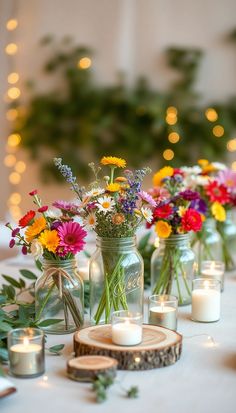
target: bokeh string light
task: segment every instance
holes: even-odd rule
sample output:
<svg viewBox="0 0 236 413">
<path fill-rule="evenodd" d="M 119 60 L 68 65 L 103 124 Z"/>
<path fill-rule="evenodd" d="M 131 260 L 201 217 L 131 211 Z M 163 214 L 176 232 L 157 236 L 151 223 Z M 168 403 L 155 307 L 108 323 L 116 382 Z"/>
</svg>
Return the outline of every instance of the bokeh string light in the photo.
<svg viewBox="0 0 236 413">
<path fill-rule="evenodd" d="M 11 15 L 6 23 L 6 28 L 8 35 L 8 40 L 5 49 L 6 57 L 8 61 L 8 69 L 7 80 L 8 88 L 4 99 L 7 103 L 6 118 L 9 123 L 9 129 L 12 129 L 12 122 L 16 121 L 19 114 L 17 107 L 16 109 L 17 101 L 21 95 L 21 91 L 18 84 L 20 77 L 15 68 L 15 57 L 19 51 L 19 47 L 15 40 L 16 34 L 16 30 L 18 26 L 18 21 L 16 17 L 17 13 L 16 7 L 17 2 L 13 0 Z M 21 141 L 21 136 L 16 133 L 10 133 L 7 138 L 6 149 L 6 155 L 4 159 L 4 165 L 10 169 L 8 178 L 10 183 L 14 188 L 8 199 L 7 204 L 11 215 L 14 220 L 18 220 L 21 215 L 20 203 L 22 199 L 20 194 L 16 190 L 16 186 L 21 182 L 21 174 L 25 171 L 26 167 L 25 162 L 17 159 L 17 155 L 18 147 Z"/>
</svg>

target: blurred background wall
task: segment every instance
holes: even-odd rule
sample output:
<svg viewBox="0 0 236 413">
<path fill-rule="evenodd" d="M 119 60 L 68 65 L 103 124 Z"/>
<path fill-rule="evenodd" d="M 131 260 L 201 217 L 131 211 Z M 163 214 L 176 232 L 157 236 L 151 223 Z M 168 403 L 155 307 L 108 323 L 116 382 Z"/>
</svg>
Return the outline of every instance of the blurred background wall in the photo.
<svg viewBox="0 0 236 413">
<path fill-rule="evenodd" d="M 16 1 L 0 0 L 0 22 L 1 34 L 0 39 L 1 49 L 0 94 L 4 97 L 8 88 L 7 79 L 9 70 L 19 73 L 19 86 L 23 103 L 28 101 L 24 83 L 29 78 L 36 78 L 39 90 L 46 91 L 51 84 L 41 70 L 42 63 L 47 57 L 48 51 L 39 47 L 39 41 L 44 35 L 51 34 L 60 39 L 65 35 L 71 35 L 77 43 L 88 46 L 95 51 L 92 66 L 97 82 L 104 84 L 112 84 L 116 79 L 118 70 L 125 71 L 129 85 L 138 75 L 143 74 L 148 78 L 152 86 L 163 90 L 173 75 L 168 69 L 163 58 L 163 50 L 168 46 L 184 46 L 199 47 L 206 52 L 199 71 L 196 88 L 201 94 L 204 102 L 216 99 L 224 100 L 233 94 L 236 88 L 236 59 L 235 50 L 224 42 L 225 35 L 235 27 L 236 4 L 235 0 L 126 0 L 20 0 Z M 31 204 L 26 195 L 32 189 L 39 188 L 43 194 L 45 201 L 49 202 L 57 198 L 70 198 L 69 190 L 62 185 L 52 184 L 46 188 L 39 180 L 37 163 L 30 161 L 26 152 L 20 149 L 16 154 L 17 160 L 25 163 L 26 169 L 17 185 L 9 182 L 10 169 L 3 162 L 6 155 L 6 141 L 11 129 L 11 123 L 6 118 L 6 102 L 1 98 L 0 118 L 1 130 L 0 152 L 1 160 L 0 172 L 1 180 L 0 214 L 2 222 L 6 220 L 9 203 L 9 198 L 13 194 L 21 194 L 20 208 L 24 211 Z M 6 55 L 4 48 L 10 41 L 18 44 L 17 53 L 12 56 Z M 6 30 L 6 22 L 11 18 L 17 18 L 18 26 L 13 32 Z M 57 81 L 50 78 L 50 82 Z"/>
</svg>

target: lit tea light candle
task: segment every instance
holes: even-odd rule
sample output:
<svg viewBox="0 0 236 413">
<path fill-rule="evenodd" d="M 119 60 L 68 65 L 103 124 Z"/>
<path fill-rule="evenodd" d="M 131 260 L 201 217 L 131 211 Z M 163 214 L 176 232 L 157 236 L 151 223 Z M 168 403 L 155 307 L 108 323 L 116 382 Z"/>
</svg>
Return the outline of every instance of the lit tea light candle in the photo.
<svg viewBox="0 0 236 413">
<path fill-rule="evenodd" d="M 221 283 L 221 291 L 223 291 L 224 287 L 224 278 L 225 266 L 223 262 L 219 261 L 203 261 L 201 265 L 201 276 L 205 277 L 209 279 L 215 279 L 220 281 Z"/>
<path fill-rule="evenodd" d="M 131 313 L 128 311 L 115 311 L 112 316 L 112 343 L 123 346 L 130 346 L 140 344 L 142 340 L 142 315 L 138 313 Z"/>
<path fill-rule="evenodd" d="M 178 302 L 177 297 L 168 295 L 153 295 L 149 297 L 149 323 L 152 324 L 157 325 L 174 330 L 178 329 L 177 328 L 177 310 Z"/>
<path fill-rule="evenodd" d="M 21 328 L 10 331 L 8 335 L 8 345 L 10 368 L 11 373 L 16 376 L 25 377 L 33 377 L 38 376 L 44 373 L 44 337 L 43 332 L 39 329 L 27 328 L 29 329 L 19 329 Z"/>
<path fill-rule="evenodd" d="M 220 293 L 220 281 L 215 279 L 208 279 L 201 278 L 193 280 L 192 301 L 192 318 L 194 321 L 205 322 L 212 322 L 220 320 L 220 302 L 221 298 Z"/>
<path fill-rule="evenodd" d="M 79 264 L 78 269 L 79 274 L 83 281 L 89 281 L 89 261 L 86 265 L 80 266 Z"/>
</svg>

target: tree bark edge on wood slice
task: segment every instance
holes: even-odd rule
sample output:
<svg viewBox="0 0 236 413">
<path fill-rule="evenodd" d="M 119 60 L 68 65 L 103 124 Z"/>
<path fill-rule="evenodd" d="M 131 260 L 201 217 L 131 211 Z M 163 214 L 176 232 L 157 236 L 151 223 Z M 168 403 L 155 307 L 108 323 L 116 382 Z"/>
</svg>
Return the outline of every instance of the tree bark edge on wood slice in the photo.
<svg viewBox="0 0 236 413">
<path fill-rule="evenodd" d="M 145 370 L 163 367 L 171 365 L 178 361 L 181 355 L 182 349 L 182 336 L 176 332 L 162 327 L 151 325 L 143 325 L 143 339 L 142 343 L 136 346 L 118 346 L 112 343 L 111 336 L 111 324 L 101 325 L 84 328 L 74 334 L 74 348 L 76 356 L 91 355 L 98 355 L 107 356 L 116 359 L 118 362 L 118 369 L 125 370 Z"/>
<path fill-rule="evenodd" d="M 115 378 L 118 363 L 117 360 L 113 359 L 109 357 L 97 355 L 89 355 L 87 356 L 83 356 L 77 357 L 72 359 L 67 362 L 67 373 L 69 377 L 73 380 L 87 382 L 93 381 L 97 376 L 101 374 L 105 374 L 110 373 L 108 374 Z"/>
</svg>

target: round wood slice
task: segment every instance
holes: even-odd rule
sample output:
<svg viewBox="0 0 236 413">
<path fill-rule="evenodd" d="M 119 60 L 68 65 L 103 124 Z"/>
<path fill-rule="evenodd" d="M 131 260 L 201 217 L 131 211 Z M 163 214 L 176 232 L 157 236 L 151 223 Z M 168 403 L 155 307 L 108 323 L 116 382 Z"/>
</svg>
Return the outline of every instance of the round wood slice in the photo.
<svg viewBox="0 0 236 413">
<path fill-rule="evenodd" d="M 108 372 L 114 377 L 116 376 L 116 372 L 118 363 L 115 359 L 109 357 L 101 356 L 93 355 L 95 356 L 87 356 L 77 357 L 68 361 L 67 366 L 67 372 L 69 377 L 74 380 L 79 381 L 92 381 L 99 374 L 103 374 Z"/>
<path fill-rule="evenodd" d="M 75 333 L 74 338 L 74 348 L 76 356 L 89 355 L 100 355 L 112 357 L 118 361 L 118 368 L 122 370 L 144 370 L 168 366 L 175 363 L 180 357 L 182 349 L 182 336 L 174 331 L 159 326 L 149 325 L 143 325 L 143 340 L 139 345 L 133 346 L 120 346 L 112 343 L 111 334 L 111 327 L 110 323 L 105 325 L 100 325 L 85 328 Z"/>
</svg>

